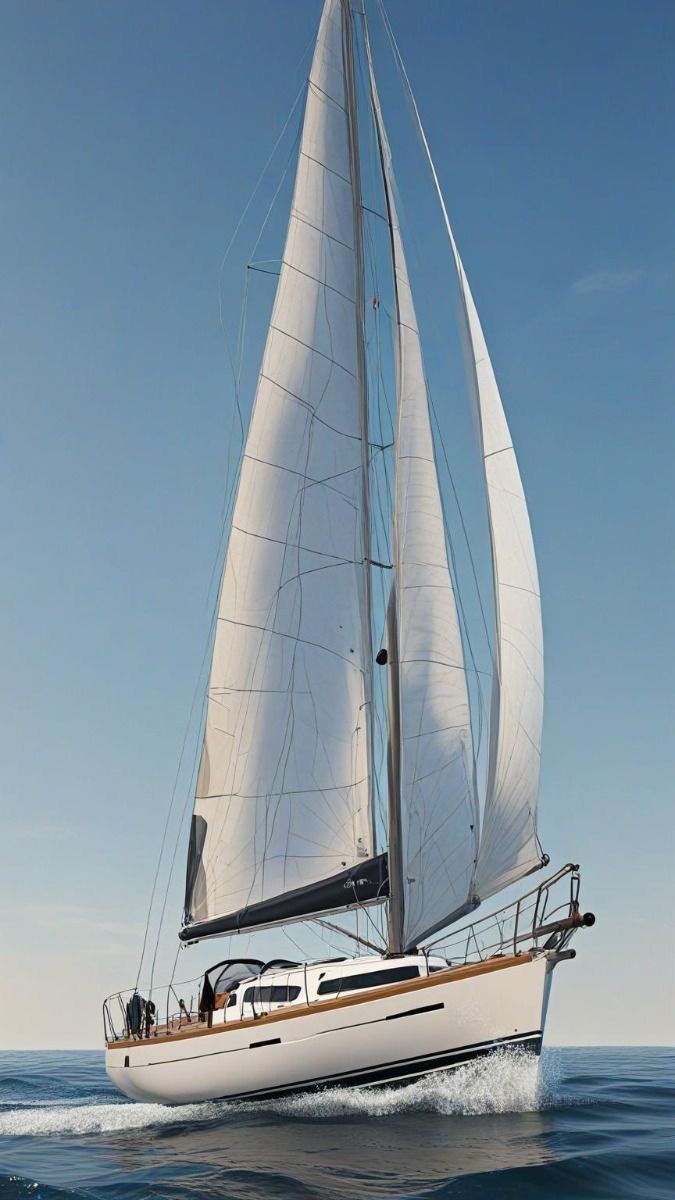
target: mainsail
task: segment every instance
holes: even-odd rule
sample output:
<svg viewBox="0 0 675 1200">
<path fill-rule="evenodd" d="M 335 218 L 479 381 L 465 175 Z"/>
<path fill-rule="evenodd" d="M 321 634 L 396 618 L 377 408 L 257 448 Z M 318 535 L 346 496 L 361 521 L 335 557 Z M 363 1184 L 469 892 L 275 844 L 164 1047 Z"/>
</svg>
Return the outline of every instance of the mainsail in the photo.
<svg viewBox="0 0 675 1200">
<path fill-rule="evenodd" d="M 381 896 L 386 885 L 385 860 L 375 857 L 370 742 L 371 653 L 368 586 L 367 431 L 361 324 L 360 203 L 350 14 L 345 0 L 326 0 L 311 69 L 288 236 L 244 454 L 222 582 L 188 865 L 184 939 L 236 931 L 345 907 Z"/>
<path fill-rule="evenodd" d="M 378 138 L 391 237 L 397 321 L 397 387 L 398 417 L 395 443 L 394 560 L 395 577 L 389 623 L 390 674 L 395 678 L 390 706 L 390 912 L 390 950 L 413 946 L 465 910 L 476 860 L 479 825 L 468 692 L 461 636 L 447 553 L 444 520 L 436 466 L 420 337 L 396 206 L 392 157 L 380 107 L 369 42 L 366 34 L 371 96 Z"/>
</svg>

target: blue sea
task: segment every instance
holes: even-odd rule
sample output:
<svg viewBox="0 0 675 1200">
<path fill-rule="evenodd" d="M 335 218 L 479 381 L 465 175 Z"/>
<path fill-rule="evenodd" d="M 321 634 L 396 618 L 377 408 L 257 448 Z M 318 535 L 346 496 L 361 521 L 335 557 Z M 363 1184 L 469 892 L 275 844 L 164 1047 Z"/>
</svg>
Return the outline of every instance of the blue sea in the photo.
<svg viewBox="0 0 675 1200">
<path fill-rule="evenodd" d="M 675 1050 L 650 1048 L 610 1049 L 546 1049 L 539 1064 L 529 1056 L 498 1055 L 399 1089 L 361 1090 L 347 1089 L 255 1105 L 216 1103 L 175 1108 L 129 1103 L 110 1087 L 99 1052 L 0 1052 L 0 1198 L 130 1200 L 249 1200 L 272 1197 L 282 1200 L 385 1200 L 421 1198 L 544 1200 L 673 1200 L 675 1196 Z"/>
</svg>

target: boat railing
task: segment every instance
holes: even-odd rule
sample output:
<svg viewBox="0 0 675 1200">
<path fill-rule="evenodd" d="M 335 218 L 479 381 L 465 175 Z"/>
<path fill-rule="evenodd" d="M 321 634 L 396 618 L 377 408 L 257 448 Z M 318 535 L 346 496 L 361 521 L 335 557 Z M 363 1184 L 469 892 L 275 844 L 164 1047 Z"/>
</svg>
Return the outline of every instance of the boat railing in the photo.
<svg viewBox="0 0 675 1200">
<path fill-rule="evenodd" d="M 198 976 L 193 979 L 169 985 L 161 990 L 163 1002 L 160 1007 L 152 997 L 158 993 L 156 988 L 146 998 L 139 986 L 125 989 L 108 997 L 103 1004 L 104 1039 L 108 1043 L 124 1040 L 139 1040 L 174 1033 L 191 1025 L 200 1024 L 201 1015 L 198 1009 L 200 989 L 204 976 Z"/>
<path fill-rule="evenodd" d="M 517 955 L 527 951 L 545 951 L 564 957 L 573 957 L 575 952 L 567 947 L 576 929 L 594 924 L 593 913 L 582 913 L 579 905 L 580 873 L 578 864 L 568 863 L 529 892 L 498 910 L 467 924 L 452 928 L 424 947 L 424 953 L 441 954 L 451 966 L 473 963 L 508 954 Z"/>
<path fill-rule="evenodd" d="M 150 989 L 146 997 L 140 986 L 123 990 L 108 997 L 103 1004 L 104 1041 L 109 1044 L 119 1041 L 142 1040 L 170 1035 L 198 1026 L 210 1029 L 214 1022 L 214 1015 L 222 1013 L 223 1024 L 228 1022 L 228 1006 L 216 1010 L 212 1005 L 202 1010 L 201 1005 L 205 976 L 202 974 L 189 980 L 171 983 L 166 987 Z M 253 999 L 250 1003 L 253 1019 L 266 1015 L 270 1011 L 266 1002 Z M 307 988 L 307 968 L 305 963 L 304 980 L 304 998 L 309 1005 L 309 994 Z M 291 969 L 286 974 L 287 984 L 291 978 Z M 284 976 L 277 971 L 277 982 Z M 238 1019 L 238 1013 L 233 1012 L 233 1019 Z"/>
</svg>

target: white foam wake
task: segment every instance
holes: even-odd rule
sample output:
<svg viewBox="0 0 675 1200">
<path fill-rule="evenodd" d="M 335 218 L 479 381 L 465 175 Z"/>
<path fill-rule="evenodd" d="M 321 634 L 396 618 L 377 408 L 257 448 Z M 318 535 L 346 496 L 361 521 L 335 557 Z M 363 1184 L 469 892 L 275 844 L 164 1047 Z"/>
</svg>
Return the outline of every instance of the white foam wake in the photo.
<svg viewBox="0 0 675 1200">
<path fill-rule="evenodd" d="M 533 1111 L 547 1106 L 553 1100 L 555 1061 L 547 1055 L 542 1071 L 536 1056 L 511 1050 L 500 1052 L 454 1069 L 433 1074 L 405 1087 L 339 1088 L 257 1104 L 207 1102 L 174 1107 L 154 1104 L 122 1103 L 75 1106 L 20 1108 L 0 1113 L 0 1135 L 33 1136 L 118 1132 L 156 1126 L 218 1120 L 245 1113 L 266 1111 L 288 1117 L 320 1120 L 359 1115 L 379 1117 L 410 1112 L 430 1112 L 446 1115 L 472 1116 Z"/>
<path fill-rule="evenodd" d="M 153 1104 L 131 1103 L 114 1103 L 80 1106 L 67 1106 L 44 1108 L 10 1110 L 0 1115 L 0 1135 L 21 1136 L 41 1136 L 57 1134 L 84 1134 L 133 1130 L 152 1126 L 186 1122 L 214 1117 L 214 1106 L 209 1103 L 197 1104 L 175 1107 Z"/>
<path fill-rule="evenodd" d="M 306 1094 L 275 1103 L 275 1109 L 291 1115 L 319 1118 L 358 1114 L 381 1116 L 411 1112 L 431 1112 L 447 1115 L 471 1116 L 532 1111 L 545 1107 L 551 1097 L 551 1084 L 548 1075 L 540 1072 L 538 1059 L 530 1053 L 500 1052 L 457 1068 L 432 1074 L 406 1087 L 352 1088 L 328 1090 L 315 1094 Z"/>
</svg>

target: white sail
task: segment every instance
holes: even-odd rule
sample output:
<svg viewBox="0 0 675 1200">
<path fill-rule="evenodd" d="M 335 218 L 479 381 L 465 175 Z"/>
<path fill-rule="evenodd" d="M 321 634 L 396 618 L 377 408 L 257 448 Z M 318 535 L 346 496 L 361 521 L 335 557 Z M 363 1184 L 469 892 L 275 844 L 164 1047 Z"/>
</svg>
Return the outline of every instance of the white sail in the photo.
<svg viewBox="0 0 675 1200">
<path fill-rule="evenodd" d="M 482 900 L 542 865 L 536 827 L 543 711 L 543 641 L 538 577 L 528 510 L 508 426 L 479 319 L 450 223 L 439 181 L 412 89 L 386 15 L 384 20 L 405 85 L 439 199 L 456 266 L 464 308 L 484 466 L 492 549 L 496 626 L 488 781 L 477 869 L 473 889 L 474 900 Z"/>
<path fill-rule="evenodd" d="M 475 392 L 486 485 L 492 550 L 496 633 L 487 789 L 474 892 L 482 900 L 541 866 L 542 856 L 537 837 L 537 817 L 543 713 L 544 666 L 540 592 L 532 534 L 525 496 L 510 433 L 477 311 L 454 240 L 453 247 L 465 312 L 475 380 Z"/>
<path fill-rule="evenodd" d="M 370 808 L 370 649 L 368 640 L 364 449 L 364 399 L 359 352 L 359 268 L 358 181 L 355 163 L 349 16 L 341 0 L 326 0 L 310 75 L 291 215 L 273 312 L 246 444 L 221 590 L 189 864 L 184 937 L 256 926 L 353 903 L 359 883 L 361 897 L 371 898 L 383 881 L 355 877 L 374 852 Z"/>
<path fill-rule="evenodd" d="M 392 763 L 400 808 L 400 864 L 402 872 L 402 945 L 412 947 L 467 906 L 478 846 L 478 816 L 469 703 L 461 635 L 448 560 L 443 513 L 436 466 L 420 337 L 395 202 L 395 183 L 391 154 L 380 108 L 370 51 L 367 43 L 373 106 L 378 130 L 391 235 L 397 312 L 397 383 L 398 413 L 395 451 L 396 473 L 394 521 L 395 625 L 389 640 L 397 642 L 392 670 L 397 672 L 397 696 L 391 721 Z M 390 884 L 393 908 L 396 904 L 393 843 L 390 847 Z M 398 831 L 390 829 L 392 844 Z"/>
</svg>

